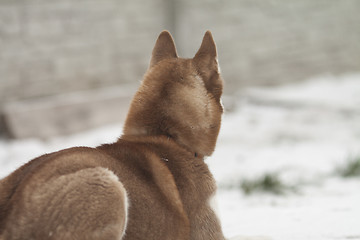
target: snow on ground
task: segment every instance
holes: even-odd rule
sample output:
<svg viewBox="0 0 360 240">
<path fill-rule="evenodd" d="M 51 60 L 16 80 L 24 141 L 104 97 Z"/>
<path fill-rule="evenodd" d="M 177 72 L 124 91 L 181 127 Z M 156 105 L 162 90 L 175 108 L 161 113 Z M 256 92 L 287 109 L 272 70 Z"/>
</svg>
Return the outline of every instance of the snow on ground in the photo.
<svg viewBox="0 0 360 240">
<path fill-rule="evenodd" d="M 339 77 L 327 76 L 312 79 L 300 83 L 270 88 L 256 88 L 246 89 L 239 93 L 235 111 L 227 113 L 224 117 L 216 151 L 207 161 L 219 185 L 218 199 L 219 213 L 226 236 L 265 236 L 275 240 L 301 240 L 360 239 L 360 178 L 343 178 L 336 173 L 336 169 L 344 164 L 353 156 L 360 156 L 360 75 L 348 75 Z M 0 140 L 0 177 L 3 177 L 30 159 L 44 153 L 55 151 L 63 148 L 80 145 L 96 146 L 102 143 L 115 141 L 121 132 L 121 125 L 113 125 L 70 136 L 56 138 L 44 141 L 36 139 L 16 140 L 8 141 Z M 282 196 L 266 193 L 244 194 L 240 186 L 243 180 L 257 179 L 266 174 L 276 174 L 282 183 L 296 187 L 296 191 L 290 191 Z"/>
</svg>

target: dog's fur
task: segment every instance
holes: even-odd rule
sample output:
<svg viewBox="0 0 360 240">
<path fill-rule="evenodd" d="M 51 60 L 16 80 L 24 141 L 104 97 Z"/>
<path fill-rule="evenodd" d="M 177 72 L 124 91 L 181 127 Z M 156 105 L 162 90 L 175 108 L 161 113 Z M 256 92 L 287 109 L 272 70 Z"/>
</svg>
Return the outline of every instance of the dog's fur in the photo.
<svg viewBox="0 0 360 240">
<path fill-rule="evenodd" d="M 167 31 L 162 31 L 155 45 L 149 68 L 138 91 L 133 99 L 124 128 L 124 133 L 117 142 L 100 146 L 96 148 L 76 147 L 44 155 L 31 161 L 0 181 L 0 239 L 165 239 L 224 240 L 219 221 L 209 204 L 210 198 L 215 194 L 216 186 L 213 178 L 203 158 L 213 153 L 218 135 L 223 110 L 220 99 L 222 92 L 222 81 L 218 68 L 216 47 L 210 32 L 206 32 L 200 48 L 193 59 L 178 58 L 173 39 Z"/>
</svg>

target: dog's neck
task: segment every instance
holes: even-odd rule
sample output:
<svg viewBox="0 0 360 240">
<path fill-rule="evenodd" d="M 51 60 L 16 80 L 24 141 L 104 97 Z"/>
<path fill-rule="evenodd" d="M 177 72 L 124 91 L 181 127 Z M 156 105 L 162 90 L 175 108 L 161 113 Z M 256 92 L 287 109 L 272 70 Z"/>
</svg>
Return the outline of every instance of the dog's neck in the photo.
<svg viewBox="0 0 360 240">
<path fill-rule="evenodd" d="M 122 135 L 118 141 L 123 140 L 135 142 L 144 143 L 150 143 L 155 144 L 161 146 L 167 146 L 167 145 L 188 153 L 188 154 L 193 156 L 195 158 L 203 161 L 205 156 L 198 153 L 194 151 L 192 151 L 183 146 L 179 144 L 173 139 L 167 136 L 163 135 L 149 136 L 151 135 Z"/>
</svg>

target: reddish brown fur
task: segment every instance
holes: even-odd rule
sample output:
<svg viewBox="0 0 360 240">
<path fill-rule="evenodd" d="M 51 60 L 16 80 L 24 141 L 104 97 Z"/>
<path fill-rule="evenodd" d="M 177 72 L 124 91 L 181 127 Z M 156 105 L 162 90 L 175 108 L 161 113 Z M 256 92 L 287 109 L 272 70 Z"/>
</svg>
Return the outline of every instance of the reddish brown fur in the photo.
<svg viewBox="0 0 360 240">
<path fill-rule="evenodd" d="M 218 219 L 209 205 L 209 200 L 216 190 L 215 182 L 202 158 L 213 153 L 221 122 L 222 108 L 220 101 L 222 90 L 222 80 L 218 71 L 216 47 L 210 32 L 205 34 L 201 47 L 193 59 L 181 59 L 177 57 L 176 49 L 170 33 L 163 31 L 155 44 L 149 68 L 139 89 L 132 102 L 124 128 L 124 134 L 117 142 L 93 148 L 80 147 L 68 149 L 45 155 L 31 161 L 0 181 L 0 239 L 198 239 L 224 239 Z"/>
</svg>

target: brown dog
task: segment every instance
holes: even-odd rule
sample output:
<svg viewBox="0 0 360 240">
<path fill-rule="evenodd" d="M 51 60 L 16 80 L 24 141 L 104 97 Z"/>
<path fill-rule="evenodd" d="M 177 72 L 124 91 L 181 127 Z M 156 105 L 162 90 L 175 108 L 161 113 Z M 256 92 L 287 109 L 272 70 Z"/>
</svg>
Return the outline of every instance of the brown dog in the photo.
<svg viewBox="0 0 360 240">
<path fill-rule="evenodd" d="M 216 186 L 213 178 L 204 160 L 204 156 L 212 155 L 220 127 L 223 109 L 220 100 L 223 85 L 218 68 L 216 47 L 210 32 L 206 32 L 200 48 L 193 59 L 178 58 L 173 39 L 167 31 L 162 31 L 153 50 L 150 66 L 137 93 L 133 99 L 124 128 L 124 133 L 117 142 L 100 146 L 96 148 L 76 147 L 44 155 L 31 161 L 0 181 L 0 239 L 164 239 L 224 240 L 219 221 L 209 204 L 210 198 L 215 194 Z"/>
</svg>

